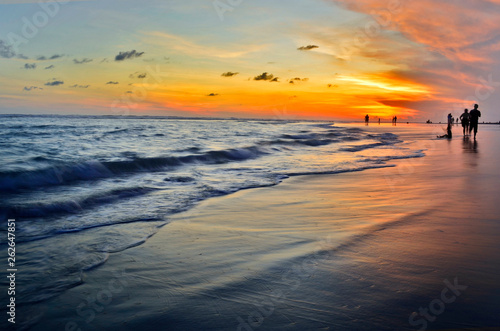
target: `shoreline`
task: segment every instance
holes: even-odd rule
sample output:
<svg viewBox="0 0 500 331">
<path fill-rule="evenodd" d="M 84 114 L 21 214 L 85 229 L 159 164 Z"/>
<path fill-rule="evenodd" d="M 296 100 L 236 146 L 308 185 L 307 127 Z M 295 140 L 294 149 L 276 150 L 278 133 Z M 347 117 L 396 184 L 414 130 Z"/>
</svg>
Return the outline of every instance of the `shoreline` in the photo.
<svg viewBox="0 0 500 331">
<path fill-rule="evenodd" d="M 85 272 L 84 283 L 36 307 L 40 315 L 32 330 L 43 330 L 47 327 L 85 329 L 118 327 L 126 329 L 148 326 L 153 329 L 193 330 L 198 329 L 309 329 L 335 326 L 348 329 L 419 329 L 408 322 L 412 312 L 434 300 L 446 284 L 445 280 L 469 287 L 432 322 L 421 314 L 412 321 L 422 327 L 425 320 L 429 329 L 472 326 L 494 326 L 495 296 L 489 297 L 488 291 L 497 292 L 494 276 L 500 268 L 486 261 L 498 261 L 500 251 L 496 243 L 500 233 L 497 223 L 498 208 L 495 203 L 495 164 L 498 142 L 488 146 L 484 156 L 481 131 L 475 148 L 456 138 L 452 141 L 434 141 L 432 153 L 422 158 L 390 161 L 397 166 L 351 173 L 291 177 L 277 186 L 240 191 L 228 196 L 209 199 L 190 211 L 177 216 L 143 245 L 111 255 L 104 266 Z M 465 192 L 472 192 L 482 199 L 448 206 Z M 482 170 L 473 174 L 476 187 L 462 176 L 476 167 Z M 446 162 L 461 162 L 452 174 L 446 172 Z M 472 203 L 481 207 L 471 220 Z"/>
</svg>

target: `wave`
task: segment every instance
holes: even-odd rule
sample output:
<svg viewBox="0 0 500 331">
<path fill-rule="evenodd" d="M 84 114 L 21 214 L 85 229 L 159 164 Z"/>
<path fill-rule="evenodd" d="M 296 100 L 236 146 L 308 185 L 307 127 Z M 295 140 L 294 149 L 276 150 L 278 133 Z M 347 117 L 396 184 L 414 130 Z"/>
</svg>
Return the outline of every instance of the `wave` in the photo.
<svg viewBox="0 0 500 331">
<path fill-rule="evenodd" d="M 207 152 L 205 153 L 174 157 L 134 158 L 133 160 L 115 161 L 89 161 L 81 163 L 60 165 L 31 171 L 22 171 L 0 172 L 0 192 L 15 192 L 24 189 L 30 189 L 40 187 L 60 185 L 65 185 L 77 181 L 86 181 L 123 175 L 143 172 L 162 171 L 187 164 L 199 163 L 210 164 L 221 164 L 233 161 L 242 161 L 255 158 L 269 153 L 265 150 L 255 146 L 251 147 Z"/>
<path fill-rule="evenodd" d="M 376 164 L 372 165 L 359 167 L 356 167 L 344 169 L 339 169 L 326 171 L 294 172 L 288 173 L 287 175 L 291 177 L 294 176 L 317 175 L 322 175 L 337 174 L 342 173 L 357 172 L 366 170 L 371 169 L 386 168 L 391 167 L 395 167 L 395 165 L 389 164 Z"/>
<path fill-rule="evenodd" d="M 254 146 L 221 150 L 215 150 L 197 153 L 195 147 L 186 150 L 196 153 L 191 155 L 156 157 L 144 158 L 131 156 L 130 160 L 110 161 L 87 161 L 79 163 L 64 164 L 28 171 L 20 171 L 0 172 L 0 192 L 15 192 L 22 190 L 49 186 L 66 185 L 79 181 L 90 181 L 118 176 L 131 175 L 143 172 L 152 172 L 165 171 L 188 164 L 222 164 L 243 161 L 257 158 L 280 150 L 278 146 L 301 146 L 315 147 L 349 141 L 357 141 L 363 139 L 362 130 L 356 129 L 348 129 L 340 131 L 330 126 L 328 131 L 321 133 L 305 133 L 293 135 L 283 135 L 274 140 L 257 142 Z M 388 133 L 379 135 L 368 135 L 373 139 L 379 140 L 378 142 L 362 145 L 342 148 L 341 151 L 355 152 L 370 148 L 393 144 L 400 142 L 399 137 L 393 134 Z M 114 132 L 122 132 L 129 129 L 119 129 Z M 271 149 L 267 147 L 272 146 L 277 146 Z"/>
<path fill-rule="evenodd" d="M 172 176 L 174 177 L 169 177 L 164 179 L 164 181 L 168 182 L 185 183 L 194 182 L 196 179 L 192 177 L 188 176 Z"/>
<path fill-rule="evenodd" d="M 64 227 L 59 227 L 55 224 L 50 224 L 46 223 L 41 225 L 36 223 L 47 221 L 41 220 L 35 220 L 35 222 L 27 220 L 23 221 L 24 227 L 16 232 L 16 242 L 31 242 L 49 238 L 54 238 L 61 235 L 76 233 L 94 229 L 107 228 L 112 228 L 116 226 L 136 225 L 137 224 L 144 223 L 150 225 L 150 228 L 155 228 L 152 234 L 138 239 L 138 241 L 134 239 L 133 243 L 122 241 L 115 242 L 113 248 L 106 249 L 102 249 L 102 251 L 110 252 L 108 251 L 117 252 L 139 245 L 148 239 L 162 227 L 170 222 L 160 218 L 152 217 L 154 218 L 132 218 L 116 220 L 103 220 L 103 222 L 99 223 L 71 224 Z M 8 242 L 5 240 L 0 240 L 0 245 L 4 245 Z M 127 240 L 133 240 L 131 233 L 129 237 L 122 237 Z M 43 228 L 43 232 L 39 230 Z M 103 245 L 106 243 L 100 243 Z"/>
<path fill-rule="evenodd" d="M 383 146 L 394 145 L 394 144 L 403 142 L 397 135 L 390 133 L 383 133 L 385 134 L 373 135 L 368 135 L 367 138 L 378 140 L 378 142 L 359 145 L 354 146 L 350 146 L 339 149 L 341 151 L 352 152 L 356 152 L 368 149 L 375 148 Z"/>
<path fill-rule="evenodd" d="M 81 212 L 82 210 L 106 204 L 110 204 L 120 200 L 140 196 L 145 195 L 157 190 L 156 188 L 142 187 L 116 189 L 106 193 L 93 195 L 79 200 L 61 201 L 44 204 L 41 203 L 12 206 L 9 207 L 0 205 L 0 215 L 5 215 L 9 218 L 22 219 L 44 217 L 62 214 L 75 214 Z"/>
</svg>

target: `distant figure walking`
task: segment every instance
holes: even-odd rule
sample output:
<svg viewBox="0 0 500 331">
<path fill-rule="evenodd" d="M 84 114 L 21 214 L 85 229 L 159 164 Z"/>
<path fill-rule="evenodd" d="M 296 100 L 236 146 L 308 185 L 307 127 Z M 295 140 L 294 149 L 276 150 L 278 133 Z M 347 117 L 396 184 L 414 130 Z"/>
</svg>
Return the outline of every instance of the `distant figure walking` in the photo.
<svg viewBox="0 0 500 331">
<path fill-rule="evenodd" d="M 365 124 L 368 125 L 369 121 L 369 117 L 368 113 L 365 117 Z"/>
<path fill-rule="evenodd" d="M 468 109 L 465 109 L 463 114 L 460 117 L 461 122 L 463 129 L 463 135 L 466 136 L 466 134 L 469 134 L 469 120 L 470 114 L 468 113 Z"/>
<path fill-rule="evenodd" d="M 470 111 L 469 116 L 470 125 L 469 128 L 469 135 L 474 129 L 474 139 L 476 139 L 476 133 L 477 135 L 479 117 L 481 117 L 481 113 L 478 109 L 478 104 L 474 104 L 474 109 Z"/>
<path fill-rule="evenodd" d="M 393 125 L 396 125 L 397 123 L 397 116 L 394 116 L 392 120 Z"/>
<path fill-rule="evenodd" d="M 379 116 L 378 122 L 379 126 L 381 124 L 381 120 Z"/>
</svg>

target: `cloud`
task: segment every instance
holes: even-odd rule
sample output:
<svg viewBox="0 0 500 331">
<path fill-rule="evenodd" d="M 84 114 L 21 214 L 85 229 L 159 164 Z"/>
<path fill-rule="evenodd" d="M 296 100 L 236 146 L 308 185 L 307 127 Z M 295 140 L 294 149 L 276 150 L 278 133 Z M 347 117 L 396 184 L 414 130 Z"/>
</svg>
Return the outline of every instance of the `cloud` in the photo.
<svg viewBox="0 0 500 331">
<path fill-rule="evenodd" d="M 39 56 L 35 59 L 39 61 L 52 60 L 57 59 L 62 57 L 64 56 L 59 54 L 55 54 L 49 57 L 43 56 Z"/>
<path fill-rule="evenodd" d="M 55 81 L 48 82 L 43 85 L 47 86 L 56 86 L 63 85 L 64 83 L 64 81 L 54 80 Z"/>
<path fill-rule="evenodd" d="M 27 63 L 24 65 L 24 69 L 36 69 L 37 66 L 36 63 L 32 63 L 32 64 Z"/>
<path fill-rule="evenodd" d="M 365 19 L 350 23 L 345 29 L 325 31 L 325 38 L 330 37 L 332 49 L 337 49 L 336 54 L 347 54 L 343 58 L 345 66 L 361 68 L 366 63 L 379 67 L 378 73 L 382 75 L 376 78 L 378 86 L 387 86 L 381 76 L 395 79 L 395 83 L 405 85 L 409 82 L 425 86 L 428 92 L 415 96 L 405 96 L 393 95 L 395 101 L 409 98 L 406 103 L 399 102 L 392 104 L 386 101 L 382 104 L 398 107 L 403 111 L 410 109 L 419 112 L 422 119 L 446 116 L 450 110 L 463 109 L 462 105 L 479 101 L 483 109 L 490 108 L 488 121 L 500 115 L 496 106 L 500 101 L 497 84 L 500 80 L 500 14 L 500 0 L 473 1 L 459 0 L 384 1 L 380 0 L 327 0 L 350 10 L 365 15 Z M 492 74 L 492 82 L 488 79 Z"/>
<path fill-rule="evenodd" d="M 230 72 L 226 72 L 220 75 L 223 77 L 231 77 L 236 75 L 240 73 L 236 72 L 232 72 L 228 71 Z"/>
<path fill-rule="evenodd" d="M 296 49 L 302 51 L 307 51 L 317 48 L 319 48 L 319 46 L 315 45 L 309 45 L 305 46 L 302 46 Z"/>
<path fill-rule="evenodd" d="M 346 0 L 331 0 L 351 10 L 372 16 L 373 22 L 381 22 L 387 29 L 398 30 L 406 38 L 421 45 L 425 45 L 428 51 L 439 53 L 457 65 L 462 66 L 470 65 L 479 67 L 483 70 L 497 61 L 500 48 L 500 21 L 498 17 L 500 13 L 500 1 L 496 0 L 484 1 L 469 1 L 465 0 L 447 1 L 424 0 L 416 2 L 403 2 L 389 5 L 385 0 L 360 0 L 355 2 Z"/>
<path fill-rule="evenodd" d="M 253 80 L 259 81 L 263 81 L 278 82 L 279 77 L 274 77 L 274 75 L 273 74 L 269 74 L 266 72 L 263 73 L 253 78 Z"/>
<path fill-rule="evenodd" d="M 29 91 L 38 89 L 42 90 L 44 89 L 36 86 L 30 86 L 28 87 L 26 86 L 22 89 L 25 91 Z"/>
<path fill-rule="evenodd" d="M 105 84 L 108 85 L 115 85 L 119 84 L 119 82 L 113 81 L 109 81 Z"/>
<path fill-rule="evenodd" d="M 75 59 L 73 59 L 73 62 L 76 64 L 84 64 L 89 63 L 93 61 L 93 59 L 91 59 L 85 58 L 81 60 Z"/>
<path fill-rule="evenodd" d="M 239 58 L 248 54 L 260 51 L 267 47 L 267 45 L 251 45 L 247 44 L 237 45 L 231 45 L 231 49 L 227 50 L 220 47 L 200 45 L 183 37 L 178 36 L 162 32 L 149 32 L 145 34 L 151 37 L 151 43 L 152 43 L 161 47 L 167 47 L 170 49 L 198 58 L 217 58 L 222 59 L 235 58 Z"/>
<path fill-rule="evenodd" d="M 211 97 L 220 95 L 217 93 L 211 93 L 206 96 L 211 96 Z"/>
<path fill-rule="evenodd" d="M 89 85 L 80 85 L 76 84 L 68 87 L 73 88 L 85 88 L 85 89 L 91 86 Z"/>
<path fill-rule="evenodd" d="M 16 54 L 11 45 L 8 45 L 5 41 L 0 39 L 0 58 L 8 58 L 17 57 L 17 58 L 26 60 L 29 59 L 28 57 L 22 54 Z"/>
<path fill-rule="evenodd" d="M 131 50 L 133 51 L 119 52 L 119 54 L 115 56 L 115 61 L 122 61 L 128 59 L 136 58 L 141 56 L 146 52 L 138 52 L 135 50 Z"/>
<path fill-rule="evenodd" d="M 11 45 L 7 45 L 6 41 L 0 40 L 0 57 L 5 58 L 11 58 L 15 56 L 16 55 Z"/>
<path fill-rule="evenodd" d="M 301 81 L 305 82 L 309 80 L 309 78 L 302 78 L 296 77 L 294 78 L 289 80 L 290 85 L 291 84 L 294 84 L 296 82 L 301 82 Z"/>
<path fill-rule="evenodd" d="M 46 70 L 52 69 L 56 66 L 53 65 L 51 65 L 44 68 Z"/>
<path fill-rule="evenodd" d="M 147 73 L 143 73 L 135 72 L 134 74 L 130 74 L 129 77 L 129 78 L 138 79 L 143 79 L 147 77 Z"/>
</svg>

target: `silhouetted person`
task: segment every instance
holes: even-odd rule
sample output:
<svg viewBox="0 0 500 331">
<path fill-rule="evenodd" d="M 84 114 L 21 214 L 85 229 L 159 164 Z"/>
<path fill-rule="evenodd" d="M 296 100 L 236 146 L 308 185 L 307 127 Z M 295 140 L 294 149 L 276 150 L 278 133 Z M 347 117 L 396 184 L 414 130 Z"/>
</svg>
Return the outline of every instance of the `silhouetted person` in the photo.
<svg viewBox="0 0 500 331">
<path fill-rule="evenodd" d="M 463 134 L 464 136 L 469 133 L 469 120 L 470 114 L 468 113 L 468 109 L 465 109 L 463 114 L 460 117 L 461 122 L 463 129 Z"/>
<path fill-rule="evenodd" d="M 368 125 L 369 121 L 369 117 L 368 113 L 365 117 L 365 124 Z"/>
<path fill-rule="evenodd" d="M 474 106 L 474 109 L 470 111 L 469 122 L 470 120 L 469 129 L 469 135 L 474 129 L 474 139 L 476 139 L 476 136 L 478 128 L 478 121 L 480 116 L 481 118 L 481 113 L 478 109 L 478 105 L 476 103 Z"/>
<path fill-rule="evenodd" d="M 394 125 L 398 124 L 397 123 L 397 116 L 394 116 Z"/>
<path fill-rule="evenodd" d="M 449 124 L 448 122 L 447 128 L 447 132 L 446 134 L 441 136 L 436 136 L 439 138 L 446 138 L 450 139 L 452 138 L 452 134 L 451 125 L 452 127 L 451 121 Z"/>
<path fill-rule="evenodd" d="M 381 123 L 381 119 L 379 117 L 378 122 L 379 126 Z"/>
<path fill-rule="evenodd" d="M 447 126 L 447 134 L 440 136 L 436 136 L 439 138 L 446 138 L 451 139 L 452 137 L 451 124 Z"/>
<path fill-rule="evenodd" d="M 447 117 L 448 121 L 447 128 L 447 134 L 440 136 L 436 136 L 439 138 L 446 138 L 451 139 L 452 137 L 452 132 L 451 128 L 453 124 L 454 121 L 452 116 L 450 112 Z"/>
</svg>

